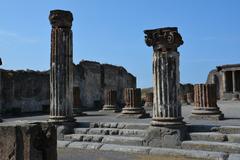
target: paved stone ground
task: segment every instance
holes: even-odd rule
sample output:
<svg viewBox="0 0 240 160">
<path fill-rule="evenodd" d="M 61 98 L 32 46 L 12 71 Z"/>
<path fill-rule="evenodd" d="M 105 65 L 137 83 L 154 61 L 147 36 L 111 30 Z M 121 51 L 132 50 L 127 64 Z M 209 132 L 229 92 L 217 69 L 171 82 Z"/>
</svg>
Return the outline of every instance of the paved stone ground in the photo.
<svg viewBox="0 0 240 160">
<path fill-rule="evenodd" d="M 185 122 L 193 124 L 217 125 L 240 125 L 240 101 L 220 101 L 219 100 L 218 105 L 225 116 L 225 119 L 221 121 L 214 121 L 194 120 L 189 121 L 188 117 L 191 113 L 193 106 L 187 105 L 189 106 L 182 106 L 182 112 L 184 119 Z M 125 122 L 144 123 L 150 123 L 151 119 L 152 118 L 140 119 L 124 119 L 116 118 L 117 113 L 110 113 L 94 111 L 90 111 L 92 112 L 84 112 L 88 114 L 86 115 L 88 116 L 76 117 L 77 121 L 82 122 Z M 46 120 L 48 119 L 48 115 L 38 115 L 36 116 L 31 115 L 22 117 L 14 118 L 8 118 L 3 121 L 7 122 L 19 120 Z M 152 111 L 148 108 L 148 112 L 152 115 Z"/>
<path fill-rule="evenodd" d="M 204 160 L 202 159 L 189 158 L 183 157 L 179 157 L 157 156 L 153 156 L 137 154 L 133 154 L 122 152 L 104 151 L 83 150 L 73 149 L 58 149 L 58 160 L 100 160 Z"/>
</svg>

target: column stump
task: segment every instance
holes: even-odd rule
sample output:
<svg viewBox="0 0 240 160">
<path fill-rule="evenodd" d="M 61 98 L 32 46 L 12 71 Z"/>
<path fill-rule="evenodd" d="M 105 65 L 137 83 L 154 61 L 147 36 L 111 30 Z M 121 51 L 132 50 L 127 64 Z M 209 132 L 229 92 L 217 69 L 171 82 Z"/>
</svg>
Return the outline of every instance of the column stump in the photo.
<svg viewBox="0 0 240 160">
<path fill-rule="evenodd" d="M 221 120 L 225 117 L 224 116 L 217 105 L 216 89 L 216 85 L 214 84 L 197 84 L 195 85 L 194 86 L 194 108 L 190 117 L 191 119 L 204 120 Z"/>
<path fill-rule="evenodd" d="M 141 101 L 141 90 L 140 88 L 134 89 L 136 88 L 125 88 L 124 93 L 125 106 L 124 107 L 122 110 L 121 114 L 117 117 L 122 118 L 145 118 L 149 117 L 149 113 L 148 115 L 143 107 L 142 108 Z"/>
<path fill-rule="evenodd" d="M 194 93 L 189 92 L 188 94 L 187 92 L 187 103 L 191 105 L 194 104 Z"/>
<path fill-rule="evenodd" d="M 117 105 L 117 91 L 115 90 L 109 89 L 111 90 L 106 90 L 105 95 L 105 100 L 104 100 L 105 102 L 102 110 L 101 111 L 115 112 L 119 112 L 119 109 Z"/>
<path fill-rule="evenodd" d="M 145 98 L 145 102 L 144 106 L 147 107 L 153 107 L 153 93 L 146 93 Z"/>
</svg>

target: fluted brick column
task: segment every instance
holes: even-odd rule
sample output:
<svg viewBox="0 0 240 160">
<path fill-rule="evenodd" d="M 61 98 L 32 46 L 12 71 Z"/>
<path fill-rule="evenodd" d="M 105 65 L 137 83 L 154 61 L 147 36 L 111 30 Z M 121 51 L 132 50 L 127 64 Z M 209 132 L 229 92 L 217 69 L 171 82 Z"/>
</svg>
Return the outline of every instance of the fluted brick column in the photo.
<svg viewBox="0 0 240 160">
<path fill-rule="evenodd" d="M 131 116 L 137 118 L 142 118 L 147 116 L 147 115 L 144 109 L 141 104 L 141 89 L 139 88 L 125 88 L 124 91 L 124 95 L 125 105 L 123 109 L 122 110 L 122 114 L 131 117 Z"/>
<path fill-rule="evenodd" d="M 104 100 L 105 102 L 103 108 L 104 111 L 108 111 L 117 112 L 119 110 L 117 106 L 117 94 L 116 90 L 109 89 L 111 90 L 106 90 L 105 96 L 105 100 Z"/>
<path fill-rule="evenodd" d="M 217 120 L 224 118 L 222 113 L 217 105 L 216 86 L 215 84 L 197 84 L 195 85 L 194 86 L 194 109 L 190 118 L 200 119 Z"/>
<path fill-rule="evenodd" d="M 153 93 L 146 93 L 145 98 L 145 102 L 144 106 L 147 107 L 153 107 Z"/>
<path fill-rule="evenodd" d="M 181 105 L 178 97 L 179 95 L 179 86 L 180 88 L 179 79 L 179 53 L 177 50 L 178 47 L 183 44 L 182 38 L 178 31 L 176 27 L 170 27 L 166 28 L 163 28 L 151 30 L 145 30 L 144 33 L 146 34 L 145 41 L 148 46 L 152 46 L 154 51 L 153 56 L 153 83 L 154 81 L 153 88 L 154 97 L 153 104 L 153 116 L 151 125 L 156 126 L 180 125 L 184 124 L 182 115 L 181 110 Z"/>
<path fill-rule="evenodd" d="M 73 49 L 72 42 L 72 32 L 71 28 L 73 19 L 72 13 L 68 11 L 58 10 L 52 10 L 49 15 L 49 19 L 52 26 L 51 37 L 51 59 L 50 68 L 51 66 L 50 75 L 50 121 L 59 122 L 67 122 L 74 121 L 72 114 L 73 98 L 73 72 L 72 47 Z"/>
</svg>

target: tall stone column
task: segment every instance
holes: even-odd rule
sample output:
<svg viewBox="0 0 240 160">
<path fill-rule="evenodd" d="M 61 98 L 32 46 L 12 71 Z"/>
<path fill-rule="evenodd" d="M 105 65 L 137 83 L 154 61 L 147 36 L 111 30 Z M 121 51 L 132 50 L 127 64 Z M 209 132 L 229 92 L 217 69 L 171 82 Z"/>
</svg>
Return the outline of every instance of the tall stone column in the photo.
<svg viewBox="0 0 240 160">
<path fill-rule="evenodd" d="M 217 120 L 223 119 L 223 115 L 218 106 L 217 105 L 216 86 L 215 84 L 197 84 L 195 85 L 194 86 L 194 109 L 192 112 L 192 116 L 191 114 L 190 118 L 195 119 Z"/>
<path fill-rule="evenodd" d="M 153 93 L 152 92 L 150 93 L 146 93 L 145 98 L 145 102 L 144 106 L 147 107 L 153 107 Z"/>
<path fill-rule="evenodd" d="M 163 28 L 152 30 L 145 30 L 144 33 L 146 34 L 145 41 L 148 46 L 153 46 L 154 53 L 153 54 L 153 83 L 154 81 L 153 88 L 154 97 L 153 104 L 153 116 L 151 125 L 155 126 L 178 125 L 183 125 L 183 119 L 181 113 L 181 105 L 178 97 L 179 95 L 179 86 L 180 88 L 179 79 L 179 53 L 177 50 L 178 47 L 183 44 L 182 38 L 178 31 L 176 27 L 170 27 L 168 28 Z"/>
<path fill-rule="evenodd" d="M 184 124 L 182 115 L 181 110 L 181 106 L 179 98 L 180 79 L 179 72 L 179 53 L 177 50 L 178 47 L 183 44 L 183 40 L 176 27 L 169 27 L 165 28 L 161 28 L 152 30 L 145 30 L 144 33 L 146 34 L 145 39 L 147 46 L 152 46 L 154 51 L 153 56 L 153 92 L 154 96 L 153 105 L 153 115 L 152 119 L 151 126 L 145 139 L 146 144 L 151 146 L 166 147 L 179 147 L 182 141 L 186 138 L 187 130 Z"/>
<path fill-rule="evenodd" d="M 109 89 L 111 90 L 106 90 L 105 94 L 105 98 L 104 100 L 105 102 L 103 107 L 103 111 L 105 111 L 118 112 L 119 110 L 117 106 L 117 91 L 115 90 Z"/>
<path fill-rule="evenodd" d="M 125 88 L 124 91 L 124 95 L 125 105 L 123 109 L 122 110 L 121 114 L 118 116 L 121 117 L 144 118 L 149 116 L 145 111 L 143 107 L 142 108 L 141 99 L 141 89 L 139 88 Z"/>
<path fill-rule="evenodd" d="M 51 37 L 51 57 L 50 68 L 51 66 L 50 75 L 50 114 L 49 121 L 58 122 L 70 122 L 75 120 L 72 115 L 73 97 L 73 62 L 72 57 L 73 59 L 72 40 L 72 32 L 71 28 L 73 19 L 72 13 L 70 11 L 56 10 L 52 10 L 49 15 L 49 19 L 52 26 Z"/>
</svg>

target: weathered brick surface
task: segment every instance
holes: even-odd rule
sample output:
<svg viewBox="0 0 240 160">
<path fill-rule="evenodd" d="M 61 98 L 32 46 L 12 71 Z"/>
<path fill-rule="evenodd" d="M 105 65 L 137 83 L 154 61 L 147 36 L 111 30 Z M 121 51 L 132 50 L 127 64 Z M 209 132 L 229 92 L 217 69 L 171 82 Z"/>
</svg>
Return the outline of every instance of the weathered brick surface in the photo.
<svg viewBox="0 0 240 160">
<path fill-rule="evenodd" d="M 38 123 L 40 124 L 21 123 L 21 124 L 12 122 L 14 123 L 8 124 L 4 124 L 4 123 L 0 125 L 0 159 L 3 160 L 57 160 L 57 149 L 56 151 L 57 143 L 57 139 L 56 130 L 54 126 L 50 124 L 47 123 L 43 124 Z"/>
</svg>

